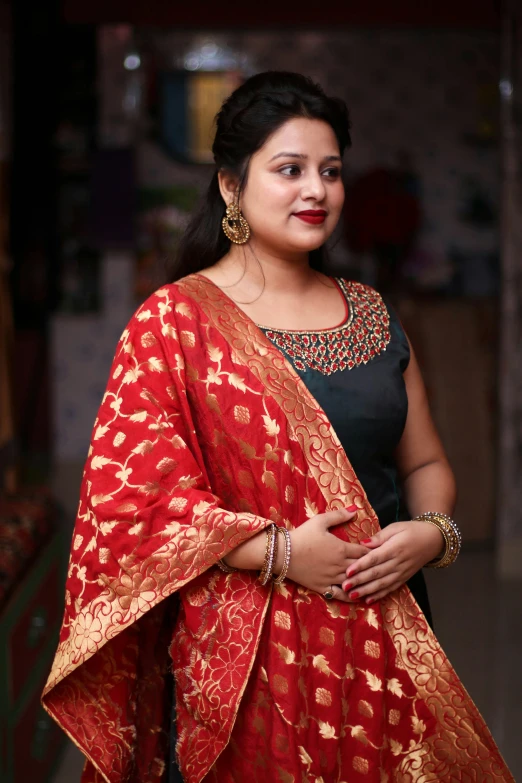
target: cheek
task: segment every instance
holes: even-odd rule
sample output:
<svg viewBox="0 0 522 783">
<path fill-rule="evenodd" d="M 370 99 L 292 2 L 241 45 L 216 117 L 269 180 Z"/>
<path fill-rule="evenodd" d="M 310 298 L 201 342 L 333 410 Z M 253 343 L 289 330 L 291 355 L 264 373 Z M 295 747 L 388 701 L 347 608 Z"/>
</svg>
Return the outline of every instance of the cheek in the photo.
<svg viewBox="0 0 522 783">
<path fill-rule="evenodd" d="M 330 209 L 338 214 L 340 213 L 344 204 L 345 196 L 345 192 L 344 187 L 341 183 L 337 183 L 333 185 L 329 195 Z"/>
<path fill-rule="evenodd" d="M 269 181 L 258 188 L 252 188 L 244 202 L 244 213 L 248 220 L 255 224 L 264 224 L 265 230 L 269 227 L 266 221 L 273 225 L 282 223 L 287 221 L 292 210 L 292 206 L 298 196 L 298 190 L 293 184 Z"/>
</svg>

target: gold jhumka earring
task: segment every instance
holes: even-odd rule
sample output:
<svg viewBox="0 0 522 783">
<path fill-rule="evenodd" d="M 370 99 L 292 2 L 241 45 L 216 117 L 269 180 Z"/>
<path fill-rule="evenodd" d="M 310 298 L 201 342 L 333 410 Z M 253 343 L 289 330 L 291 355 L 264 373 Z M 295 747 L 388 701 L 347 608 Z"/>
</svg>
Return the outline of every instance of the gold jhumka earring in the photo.
<svg viewBox="0 0 522 783">
<path fill-rule="evenodd" d="M 228 239 L 235 244 L 243 244 L 247 242 L 250 236 L 250 227 L 240 210 L 238 202 L 237 201 L 228 205 L 225 215 L 222 221 L 223 230 Z"/>
</svg>

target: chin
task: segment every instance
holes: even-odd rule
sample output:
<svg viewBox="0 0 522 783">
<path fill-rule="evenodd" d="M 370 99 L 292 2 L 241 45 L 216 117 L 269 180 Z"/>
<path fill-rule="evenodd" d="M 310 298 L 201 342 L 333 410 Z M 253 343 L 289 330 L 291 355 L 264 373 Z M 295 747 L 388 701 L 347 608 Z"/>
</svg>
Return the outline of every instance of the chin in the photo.
<svg viewBox="0 0 522 783">
<path fill-rule="evenodd" d="M 326 243 L 330 235 L 323 233 L 319 236 L 302 238 L 299 242 L 299 240 L 292 242 L 291 244 L 296 251 L 301 252 L 310 252 L 317 249 Z"/>
</svg>

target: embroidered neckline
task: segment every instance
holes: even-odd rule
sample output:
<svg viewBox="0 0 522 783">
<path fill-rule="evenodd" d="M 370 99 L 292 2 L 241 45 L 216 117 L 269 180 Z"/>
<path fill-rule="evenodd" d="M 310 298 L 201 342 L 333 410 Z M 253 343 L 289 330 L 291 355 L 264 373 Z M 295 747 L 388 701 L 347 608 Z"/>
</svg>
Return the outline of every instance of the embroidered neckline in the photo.
<svg viewBox="0 0 522 783">
<path fill-rule="evenodd" d="M 357 282 L 347 282 L 340 278 L 335 279 L 346 299 L 350 311 L 344 324 L 324 330 L 308 331 L 275 329 L 258 325 L 268 339 L 289 357 L 295 368 L 305 372 L 307 368 L 318 371 L 325 375 L 366 364 L 374 357 L 385 351 L 391 339 L 389 314 L 381 296 L 373 289 Z"/>
</svg>

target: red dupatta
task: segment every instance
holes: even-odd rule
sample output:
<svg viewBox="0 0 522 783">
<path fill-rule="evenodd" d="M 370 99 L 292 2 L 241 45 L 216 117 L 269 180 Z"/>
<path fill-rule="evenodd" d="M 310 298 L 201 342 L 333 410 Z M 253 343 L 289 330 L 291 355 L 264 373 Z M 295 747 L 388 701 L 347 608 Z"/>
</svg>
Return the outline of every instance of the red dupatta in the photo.
<svg viewBox="0 0 522 783">
<path fill-rule="evenodd" d="M 281 588 L 261 587 L 251 572 L 224 576 L 214 563 L 273 520 L 290 528 L 316 513 L 357 503 L 358 518 L 337 532 L 353 542 L 376 533 L 379 523 L 326 416 L 283 356 L 251 321 L 216 286 L 198 274 L 158 291 L 139 309 L 122 336 L 95 427 L 84 478 L 69 567 L 64 621 L 55 662 L 43 698 L 44 706 L 88 757 L 83 780 L 117 782 L 164 781 L 169 698 L 164 685 L 173 630 L 171 595 L 179 594 L 181 610 L 172 647 L 176 679 L 178 719 L 182 727 L 177 753 L 186 783 L 199 783 L 228 744 L 255 659 L 272 646 L 279 652 L 267 674 L 288 700 L 306 662 L 297 641 L 287 641 L 297 598 L 325 603 L 322 598 L 289 583 Z M 351 728 L 354 773 L 371 782 L 389 779 L 405 781 L 513 781 L 480 715 L 461 684 L 406 586 L 372 607 L 327 603 L 327 612 L 347 619 L 344 643 L 352 646 L 353 670 L 337 673 L 335 647 L 329 644 L 329 657 L 314 652 L 311 666 L 325 677 L 350 678 L 359 705 L 367 712 Z M 344 728 L 321 718 L 321 734 L 332 741 Z M 281 780 L 300 780 L 297 770 Z"/>
</svg>

